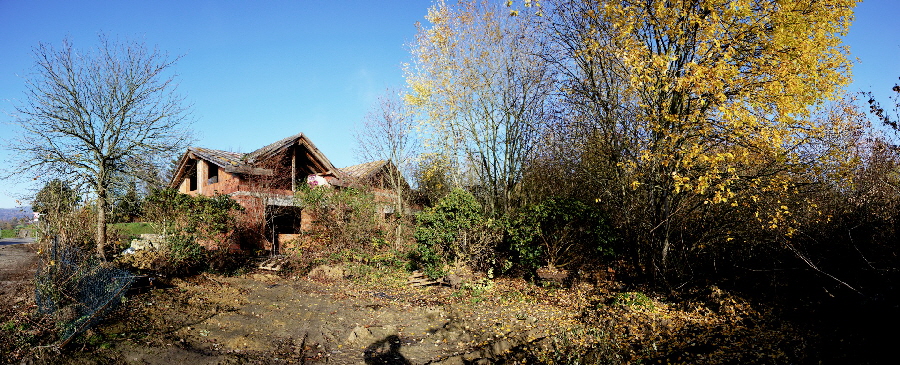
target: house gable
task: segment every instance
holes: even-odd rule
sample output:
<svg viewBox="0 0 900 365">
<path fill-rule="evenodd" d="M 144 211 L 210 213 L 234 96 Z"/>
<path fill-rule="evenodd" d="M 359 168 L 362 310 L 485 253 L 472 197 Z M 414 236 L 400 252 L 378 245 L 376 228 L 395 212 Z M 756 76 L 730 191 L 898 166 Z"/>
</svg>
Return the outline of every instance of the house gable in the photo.
<svg viewBox="0 0 900 365">
<path fill-rule="evenodd" d="M 340 169 L 336 168 L 304 134 L 296 134 L 245 154 L 191 146 L 181 157 L 169 186 L 189 195 L 205 195 L 228 194 L 246 209 L 242 215 L 251 231 L 263 233 L 248 238 L 261 248 L 278 252 L 280 245 L 308 229 L 315 220 L 308 211 L 296 206 L 294 194 L 300 184 L 314 183 L 341 188 L 372 189 L 378 213 L 387 216 L 395 213 L 397 196 L 390 183 L 389 174 L 398 171 L 392 162 L 386 161 L 375 161 Z M 404 210 L 416 209 L 404 203 Z M 403 179 L 404 189 L 410 188 Z"/>
<path fill-rule="evenodd" d="M 340 179 L 341 173 L 307 137 L 301 133 L 281 140 L 246 154 L 196 147 L 190 147 L 180 159 L 175 173 L 169 185 L 184 193 L 191 194 L 212 195 L 216 193 L 231 194 L 250 189 L 252 183 L 265 180 L 266 189 L 288 195 L 295 189 L 297 181 L 305 181 L 308 175 L 318 175 L 327 176 L 333 179 Z"/>
</svg>

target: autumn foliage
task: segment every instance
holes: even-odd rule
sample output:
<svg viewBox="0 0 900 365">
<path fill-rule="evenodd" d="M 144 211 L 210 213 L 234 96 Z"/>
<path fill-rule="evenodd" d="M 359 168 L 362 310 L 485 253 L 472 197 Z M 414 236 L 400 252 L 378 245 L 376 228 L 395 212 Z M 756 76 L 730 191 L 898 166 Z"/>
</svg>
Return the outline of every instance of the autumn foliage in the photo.
<svg viewBox="0 0 900 365">
<path fill-rule="evenodd" d="M 534 266 L 535 258 L 542 257 L 541 265 L 554 263 L 552 243 L 563 241 L 565 223 L 544 242 L 542 254 L 522 242 L 540 242 L 515 236 L 537 225 L 524 217 L 541 213 L 534 207 L 557 207 L 550 220 L 586 209 L 599 215 L 592 220 L 609 224 L 614 242 L 582 239 L 567 248 L 592 257 L 578 266 L 616 263 L 622 273 L 663 288 L 672 288 L 726 281 L 764 296 L 811 279 L 831 295 L 870 297 L 890 287 L 897 262 L 882 258 L 895 256 L 888 243 L 893 237 L 895 194 L 896 150 L 889 138 L 873 127 L 856 97 L 845 89 L 851 78 L 847 48 L 840 43 L 853 18 L 854 0 L 798 1 L 695 0 L 691 1 L 601 1 L 567 0 L 496 3 L 472 0 L 453 5 L 438 1 L 430 10 L 411 48 L 413 60 L 406 69 L 409 92 L 407 100 L 417 113 L 430 158 L 442 156 L 451 170 L 449 183 L 472 192 L 494 217 L 506 221 L 505 243 L 495 247 L 521 267 Z M 870 99 L 872 109 L 882 121 L 888 113 Z M 613 260 L 598 260 L 607 247 L 616 253 Z M 768 272 L 775 281 L 763 286 L 756 279 Z M 791 276 L 780 274 L 790 266 Z"/>
<path fill-rule="evenodd" d="M 406 99 L 417 113 L 430 160 L 443 159 L 451 171 L 449 183 L 473 192 L 492 217 L 510 219 L 545 202 L 570 201 L 572 211 L 584 205 L 603 214 L 596 219 L 612 226 L 619 245 L 617 255 L 632 273 L 663 285 L 691 279 L 724 261 L 738 263 L 787 253 L 803 263 L 811 263 L 799 247 L 805 236 L 834 219 L 832 198 L 853 189 L 854 177 L 870 156 L 866 142 L 870 129 L 857 101 L 843 89 L 850 79 L 850 64 L 840 38 L 849 28 L 855 1 L 599 1 L 561 0 L 499 4 L 483 1 L 464 1 L 455 6 L 438 1 L 429 11 L 411 48 L 413 60 L 406 69 L 409 92 Z"/>
</svg>

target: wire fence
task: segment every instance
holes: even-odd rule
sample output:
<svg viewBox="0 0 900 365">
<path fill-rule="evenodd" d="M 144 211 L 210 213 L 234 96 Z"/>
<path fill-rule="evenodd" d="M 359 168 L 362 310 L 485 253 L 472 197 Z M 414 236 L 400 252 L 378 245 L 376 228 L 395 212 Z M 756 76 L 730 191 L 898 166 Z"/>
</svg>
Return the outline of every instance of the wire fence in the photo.
<svg viewBox="0 0 900 365">
<path fill-rule="evenodd" d="M 97 323 L 111 310 L 124 301 L 124 294 L 134 281 L 134 276 L 128 271 L 113 267 L 81 249 L 71 245 L 61 245 L 58 238 L 54 238 L 51 246 L 46 255 L 42 256 L 40 267 L 36 274 L 35 287 L 35 297 L 39 312 L 52 318 L 59 335 L 59 346 L 63 347 L 76 336 Z"/>
</svg>

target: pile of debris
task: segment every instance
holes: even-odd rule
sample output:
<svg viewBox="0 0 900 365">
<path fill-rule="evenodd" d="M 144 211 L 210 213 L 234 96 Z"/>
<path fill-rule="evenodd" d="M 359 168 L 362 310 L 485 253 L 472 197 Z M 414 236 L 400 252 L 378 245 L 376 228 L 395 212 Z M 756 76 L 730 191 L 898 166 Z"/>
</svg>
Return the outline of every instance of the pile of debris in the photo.
<svg viewBox="0 0 900 365">
<path fill-rule="evenodd" d="M 287 256 L 277 255 L 266 258 L 265 257 L 258 267 L 260 269 L 278 272 L 282 270 L 285 266 L 289 260 Z"/>
<path fill-rule="evenodd" d="M 433 279 L 429 277 L 423 272 L 419 270 L 415 270 L 408 278 L 407 284 L 414 287 L 419 287 L 436 285 L 441 286 L 446 286 L 454 288 L 459 288 L 464 281 L 463 277 L 455 273 L 451 273 L 442 277 L 437 279 Z"/>
<path fill-rule="evenodd" d="M 133 254 L 138 251 L 157 251 L 162 249 L 166 244 L 165 236 L 158 234 L 141 234 L 140 237 L 132 240 L 129 248 L 123 251 L 122 254 Z"/>
</svg>

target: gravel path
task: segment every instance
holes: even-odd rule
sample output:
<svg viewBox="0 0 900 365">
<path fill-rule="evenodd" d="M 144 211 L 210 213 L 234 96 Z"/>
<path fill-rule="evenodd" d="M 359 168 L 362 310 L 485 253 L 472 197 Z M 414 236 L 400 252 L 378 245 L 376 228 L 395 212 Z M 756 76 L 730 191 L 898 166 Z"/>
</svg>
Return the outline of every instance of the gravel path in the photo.
<svg viewBox="0 0 900 365">
<path fill-rule="evenodd" d="M 0 246 L 8 245 L 23 244 L 27 244 L 34 243 L 36 239 L 32 238 L 3 238 L 5 239 L 0 239 Z"/>
</svg>

